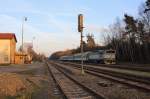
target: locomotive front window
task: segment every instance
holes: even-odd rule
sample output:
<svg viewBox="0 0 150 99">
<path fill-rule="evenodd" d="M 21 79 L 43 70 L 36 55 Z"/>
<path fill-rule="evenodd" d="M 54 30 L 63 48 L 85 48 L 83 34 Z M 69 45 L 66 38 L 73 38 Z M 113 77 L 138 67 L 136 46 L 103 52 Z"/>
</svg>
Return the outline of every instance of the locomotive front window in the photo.
<svg viewBox="0 0 150 99">
<path fill-rule="evenodd" d="M 108 51 L 105 53 L 115 53 L 115 51 Z"/>
</svg>

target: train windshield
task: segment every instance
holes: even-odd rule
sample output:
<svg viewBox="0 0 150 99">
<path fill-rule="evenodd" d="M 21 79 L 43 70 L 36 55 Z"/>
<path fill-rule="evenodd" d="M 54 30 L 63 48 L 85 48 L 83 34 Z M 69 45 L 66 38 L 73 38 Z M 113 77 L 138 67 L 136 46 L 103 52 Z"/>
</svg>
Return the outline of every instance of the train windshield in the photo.
<svg viewBox="0 0 150 99">
<path fill-rule="evenodd" d="M 115 51 L 106 51 L 106 53 L 115 53 Z"/>
</svg>

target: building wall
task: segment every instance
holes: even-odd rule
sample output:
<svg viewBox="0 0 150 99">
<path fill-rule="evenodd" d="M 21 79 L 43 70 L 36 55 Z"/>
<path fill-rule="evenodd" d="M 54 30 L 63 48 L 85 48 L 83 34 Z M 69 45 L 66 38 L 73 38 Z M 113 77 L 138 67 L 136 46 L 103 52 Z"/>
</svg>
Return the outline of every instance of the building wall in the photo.
<svg viewBox="0 0 150 99">
<path fill-rule="evenodd" d="M 10 60 L 10 40 L 8 39 L 0 39 L 0 64 L 7 64 L 11 63 Z"/>
<path fill-rule="evenodd" d="M 21 55 L 20 55 L 16 55 L 15 58 L 15 64 L 22 64 L 22 60 L 23 62 L 22 57 Z"/>
<path fill-rule="evenodd" d="M 25 54 L 20 53 L 16 53 L 15 56 L 15 64 L 24 64 L 26 60 L 27 55 Z"/>
<path fill-rule="evenodd" d="M 11 39 L 10 44 L 10 61 L 13 65 L 15 62 L 15 55 L 16 47 L 16 43 L 15 39 Z"/>
</svg>

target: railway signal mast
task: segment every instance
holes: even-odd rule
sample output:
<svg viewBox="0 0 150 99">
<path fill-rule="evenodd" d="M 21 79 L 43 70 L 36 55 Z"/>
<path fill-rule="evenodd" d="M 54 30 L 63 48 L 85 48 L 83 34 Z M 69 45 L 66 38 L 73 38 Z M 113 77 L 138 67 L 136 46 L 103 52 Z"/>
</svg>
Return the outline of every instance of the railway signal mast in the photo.
<svg viewBox="0 0 150 99">
<path fill-rule="evenodd" d="M 80 41 L 81 52 L 82 56 L 81 57 L 81 74 L 84 74 L 83 59 L 83 27 L 84 29 L 83 24 L 83 14 L 79 14 L 78 17 L 78 32 L 82 33 L 81 34 L 81 43 Z"/>
</svg>

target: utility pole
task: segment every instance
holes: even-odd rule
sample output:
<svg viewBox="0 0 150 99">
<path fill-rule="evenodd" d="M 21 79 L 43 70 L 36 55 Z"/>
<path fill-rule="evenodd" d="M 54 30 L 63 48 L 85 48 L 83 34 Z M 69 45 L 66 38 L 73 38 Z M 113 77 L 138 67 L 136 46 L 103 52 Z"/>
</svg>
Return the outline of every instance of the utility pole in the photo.
<svg viewBox="0 0 150 99">
<path fill-rule="evenodd" d="M 81 38 L 80 42 L 81 40 L 80 44 L 81 50 L 81 74 L 84 74 L 84 70 L 83 61 L 83 51 L 84 53 L 83 48 L 83 27 L 84 29 L 83 24 L 83 16 L 84 15 L 80 14 L 78 16 L 78 33 L 79 31 L 81 35 L 80 39 Z"/>
<path fill-rule="evenodd" d="M 24 40 L 24 24 L 26 20 L 27 22 L 27 17 L 23 17 L 22 26 L 22 61 L 23 65 L 24 63 L 23 50 L 23 48 L 24 44 L 23 46 Z"/>
</svg>

